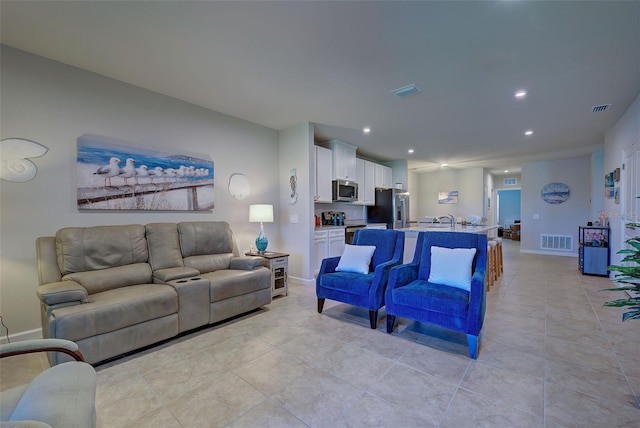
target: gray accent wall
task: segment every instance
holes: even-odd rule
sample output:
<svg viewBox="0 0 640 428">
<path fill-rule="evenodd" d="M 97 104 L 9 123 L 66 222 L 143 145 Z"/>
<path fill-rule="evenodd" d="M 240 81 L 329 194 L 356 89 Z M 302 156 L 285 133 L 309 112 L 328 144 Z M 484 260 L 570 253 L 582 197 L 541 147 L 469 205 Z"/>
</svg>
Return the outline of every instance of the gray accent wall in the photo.
<svg viewBox="0 0 640 428">
<path fill-rule="evenodd" d="M 0 179 L 0 286 L 0 312 L 11 333 L 40 334 L 39 300 L 36 296 L 37 276 L 35 241 L 38 236 L 51 236 L 61 227 L 204 220 L 229 221 L 241 251 L 248 249 L 258 232 L 258 225 L 248 222 L 249 205 L 253 203 L 274 203 L 276 219 L 282 217 L 279 212 L 280 186 L 289 186 L 280 179 L 279 136 L 277 131 L 92 73 L 2 45 L 1 53 L 0 88 L 1 138 L 18 137 L 35 141 L 49 148 L 48 154 L 34 160 L 38 168 L 38 174 L 31 182 L 11 183 Z M 208 154 L 215 162 L 215 209 L 210 212 L 79 212 L 76 207 L 76 138 L 86 133 L 102 135 L 145 147 L 182 148 L 188 152 Z M 229 178 L 232 173 L 245 173 L 251 184 L 251 194 L 244 200 L 235 200 L 227 190 Z M 271 249 L 281 248 L 279 226 L 276 222 L 264 225 Z M 299 171 L 303 182 L 308 180 L 304 165 Z M 307 215 L 300 212 L 301 219 Z"/>
</svg>

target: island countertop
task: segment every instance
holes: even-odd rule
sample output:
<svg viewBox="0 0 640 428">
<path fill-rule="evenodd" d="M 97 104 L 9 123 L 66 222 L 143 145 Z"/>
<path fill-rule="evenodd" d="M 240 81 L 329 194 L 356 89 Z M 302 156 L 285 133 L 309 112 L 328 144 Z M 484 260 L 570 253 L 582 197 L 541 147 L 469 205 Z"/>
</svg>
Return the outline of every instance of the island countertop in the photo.
<svg viewBox="0 0 640 428">
<path fill-rule="evenodd" d="M 449 224 L 435 224 L 427 227 L 413 227 L 398 229 L 399 231 L 408 232 L 450 232 L 454 231 L 457 232 L 461 232 L 481 234 L 485 234 L 492 230 L 498 229 L 498 225 L 464 225 L 456 224 L 453 229 Z"/>
</svg>

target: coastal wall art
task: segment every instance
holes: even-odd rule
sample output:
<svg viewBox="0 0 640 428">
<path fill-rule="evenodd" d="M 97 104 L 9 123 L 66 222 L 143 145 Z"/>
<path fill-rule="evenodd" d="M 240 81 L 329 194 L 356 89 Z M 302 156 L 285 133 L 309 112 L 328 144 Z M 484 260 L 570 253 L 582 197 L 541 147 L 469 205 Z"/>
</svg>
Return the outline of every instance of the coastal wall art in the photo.
<svg viewBox="0 0 640 428">
<path fill-rule="evenodd" d="M 208 155 L 137 147 L 133 147 L 124 142 L 101 136 L 86 134 L 77 139 L 77 207 L 81 210 L 142 210 L 165 211 L 207 211 L 214 209 L 214 164 Z"/>
<path fill-rule="evenodd" d="M 458 202 L 458 192 L 459 191 L 455 190 L 454 191 L 440 192 L 438 194 L 438 203 L 441 204 L 457 204 Z"/>
</svg>

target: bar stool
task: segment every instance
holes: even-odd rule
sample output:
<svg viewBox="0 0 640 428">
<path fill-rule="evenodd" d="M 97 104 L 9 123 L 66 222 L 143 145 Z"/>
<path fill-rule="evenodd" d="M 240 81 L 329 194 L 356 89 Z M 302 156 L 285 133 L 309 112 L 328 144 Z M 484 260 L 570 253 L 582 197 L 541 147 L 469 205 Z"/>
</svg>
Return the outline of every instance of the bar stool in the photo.
<svg viewBox="0 0 640 428">
<path fill-rule="evenodd" d="M 486 275 L 487 281 L 487 291 L 489 291 L 491 286 L 493 286 L 495 280 L 497 280 L 496 264 L 497 252 L 497 242 L 490 240 L 487 243 L 487 271 Z"/>
<path fill-rule="evenodd" d="M 497 247 L 496 258 L 497 266 L 496 271 L 498 276 L 500 276 L 503 272 L 503 251 L 502 246 L 503 242 L 503 238 L 497 237 L 490 239 L 497 243 Z"/>
</svg>

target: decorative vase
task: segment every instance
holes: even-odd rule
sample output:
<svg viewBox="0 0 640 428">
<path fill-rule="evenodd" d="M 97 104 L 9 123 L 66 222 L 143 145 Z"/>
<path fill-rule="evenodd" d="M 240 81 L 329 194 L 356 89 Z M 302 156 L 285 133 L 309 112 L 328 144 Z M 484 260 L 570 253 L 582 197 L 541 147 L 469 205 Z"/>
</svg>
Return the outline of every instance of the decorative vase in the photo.
<svg viewBox="0 0 640 428">
<path fill-rule="evenodd" d="M 259 233 L 255 241 L 256 247 L 259 252 L 262 253 L 265 251 L 268 245 L 268 240 L 265 234 L 264 233 L 262 223 L 261 224 Z"/>
</svg>

